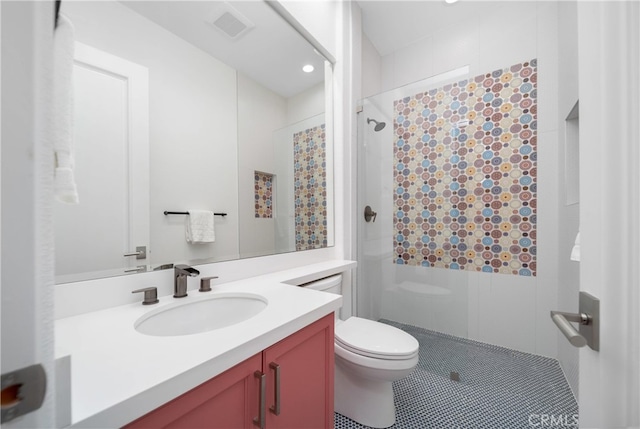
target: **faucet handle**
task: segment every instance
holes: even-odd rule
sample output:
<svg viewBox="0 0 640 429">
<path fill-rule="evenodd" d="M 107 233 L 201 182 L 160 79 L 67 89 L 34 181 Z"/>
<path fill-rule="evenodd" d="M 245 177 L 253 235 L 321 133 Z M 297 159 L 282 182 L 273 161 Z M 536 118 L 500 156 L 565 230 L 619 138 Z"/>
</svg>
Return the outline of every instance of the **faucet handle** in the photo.
<svg viewBox="0 0 640 429">
<path fill-rule="evenodd" d="M 216 279 L 219 277 L 217 276 L 212 276 L 210 277 L 205 277 L 201 278 L 200 287 L 199 292 L 207 292 L 211 291 L 211 287 L 210 283 L 212 279 Z"/>
<path fill-rule="evenodd" d="M 144 299 L 142 303 L 144 305 L 149 305 L 158 303 L 159 301 L 157 297 L 157 288 L 155 287 L 146 287 L 148 288 L 144 288 L 132 291 L 132 293 L 137 293 L 144 292 Z"/>
</svg>

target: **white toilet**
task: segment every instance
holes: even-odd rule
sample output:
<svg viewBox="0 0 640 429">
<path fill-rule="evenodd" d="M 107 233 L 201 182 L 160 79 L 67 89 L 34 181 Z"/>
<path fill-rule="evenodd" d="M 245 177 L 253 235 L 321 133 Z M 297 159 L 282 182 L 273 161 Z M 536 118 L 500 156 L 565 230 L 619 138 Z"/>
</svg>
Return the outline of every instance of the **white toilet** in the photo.
<svg viewBox="0 0 640 429">
<path fill-rule="evenodd" d="M 335 335 L 335 411 L 361 424 L 377 428 L 385 428 L 395 424 L 395 410 L 392 383 L 405 377 L 413 371 L 418 362 L 419 345 L 416 339 L 400 329 L 381 323 L 357 317 L 351 317 L 342 322 L 336 314 Z M 309 288 L 337 294 L 341 294 L 342 284 L 342 275 L 337 275 L 304 285 Z"/>
</svg>

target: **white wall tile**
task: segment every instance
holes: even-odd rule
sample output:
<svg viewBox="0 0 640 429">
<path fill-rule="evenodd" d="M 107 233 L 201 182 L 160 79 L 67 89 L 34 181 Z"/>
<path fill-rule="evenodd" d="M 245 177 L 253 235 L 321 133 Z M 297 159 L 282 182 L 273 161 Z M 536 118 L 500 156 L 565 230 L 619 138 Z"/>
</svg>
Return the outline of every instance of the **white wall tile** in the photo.
<svg viewBox="0 0 640 429">
<path fill-rule="evenodd" d="M 479 312 L 480 337 L 482 341 L 531 353 L 536 353 L 535 344 L 535 297 L 536 279 L 532 277 L 501 275 L 491 275 L 491 285 L 489 290 L 482 290 L 478 293 L 482 296 Z"/>
<path fill-rule="evenodd" d="M 362 43 L 362 84 L 361 93 L 363 98 L 366 97 L 377 94 L 381 92 L 382 74 L 382 59 L 373 45 L 363 32 Z"/>
<path fill-rule="evenodd" d="M 558 91 L 559 87 L 558 78 L 558 6 L 556 2 L 538 2 L 537 36 L 538 58 L 542 59 L 538 63 L 538 100 L 539 104 L 538 113 L 538 128 L 539 132 L 554 130 L 558 129 Z"/>
<path fill-rule="evenodd" d="M 381 58 L 381 92 L 387 91 L 395 88 L 394 84 L 395 80 L 395 55 L 396 54 L 392 53 Z"/>
<path fill-rule="evenodd" d="M 557 131 L 538 133 L 538 181 L 537 201 L 538 205 L 537 213 L 538 217 L 537 228 L 537 253 L 538 275 L 557 278 L 558 254 L 558 235 L 559 231 L 558 218 L 558 209 L 560 178 L 558 160 L 559 152 Z"/>
<path fill-rule="evenodd" d="M 479 45 L 478 70 L 473 70 L 474 73 L 483 73 L 535 58 L 537 54 L 536 31 L 537 11 L 535 2 L 502 2 L 501 7 L 493 9 L 490 19 L 479 19 L 479 33 L 478 38 Z"/>
<path fill-rule="evenodd" d="M 535 339 L 535 351 L 538 354 L 555 358 L 557 355 L 557 348 L 558 344 L 557 339 L 558 332 L 557 328 L 550 318 L 550 311 L 558 309 L 558 298 L 557 294 L 558 288 L 558 281 L 556 276 L 541 276 L 537 279 L 535 302 L 535 308 L 536 312 L 535 317 L 536 324 Z"/>
<path fill-rule="evenodd" d="M 434 58 L 433 39 L 429 37 L 412 44 L 394 53 L 394 88 L 418 81 L 432 76 L 434 73 Z"/>
<path fill-rule="evenodd" d="M 492 275 L 485 273 L 472 273 L 476 278 L 477 316 L 476 314 L 477 324 L 476 330 L 477 334 L 476 339 L 480 341 L 487 341 L 487 334 L 492 325 L 491 319 L 493 308 L 491 282 Z"/>
<path fill-rule="evenodd" d="M 467 323 L 468 326 L 467 333 L 468 338 L 475 340 L 479 340 L 479 330 L 478 326 L 479 312 L 479 279 L 482 274 L 483 273 L 469 272 L 467 285 L 468 289 L 467 298 L 467 306 L 468 310 Z"/>
<path fill-rule="evenodd" d="M 440 74 L 467 65 L 471 65 L 472 74 L 474 73 L 473 66 L 478 64 L 480 56 L 479 25 L 474 22 L 466 22 L 465 24 L 458 27 L 453 31 L 444 31 L 434 34 L 433 39 L 433 74 Z"/>
</svg>

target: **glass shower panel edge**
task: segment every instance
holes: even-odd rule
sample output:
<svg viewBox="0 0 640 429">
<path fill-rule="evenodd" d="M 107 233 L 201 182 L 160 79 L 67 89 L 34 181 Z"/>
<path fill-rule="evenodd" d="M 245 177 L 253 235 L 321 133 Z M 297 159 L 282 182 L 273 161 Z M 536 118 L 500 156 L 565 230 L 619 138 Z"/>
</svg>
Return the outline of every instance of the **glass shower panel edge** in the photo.
<svg viewBox="0 0 640 429">
<path fill-rule="evenodd" d="M 398 256 L 394 244 L 398 235 L 398 219 L 393 220 L 396 213 L 397 173 L 396 153 L 393 148 L 397 144 L 398 116 L 394 110 L 394 102 L 441 87 L 449 83 L 461 81 L 469 77 L 469 67 L 464 67 L 367 98 L 361 101 L 363 110 L 358 115 L 358 252 L 357 315 L 375 320 L 386 319 L 466 338 L 468 330 L 468 292 L 470 276 L 476 274 L 459 270 L 409 265 L 396 263 Z M 375 220 L 365 221 L 364 208 L 368 205 L 376 214 Z M 410 235 L 421 234 L 417 227 Z"/>
</svg>

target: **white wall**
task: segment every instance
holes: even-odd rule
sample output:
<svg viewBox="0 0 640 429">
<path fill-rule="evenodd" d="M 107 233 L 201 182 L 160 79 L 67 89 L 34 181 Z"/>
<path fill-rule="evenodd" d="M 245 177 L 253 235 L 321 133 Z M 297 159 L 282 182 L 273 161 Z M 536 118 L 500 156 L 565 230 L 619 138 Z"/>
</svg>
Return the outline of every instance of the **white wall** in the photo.
<svg viewBox="0 0 640 429">
<path fill-rule="evenodd" d="M 273 130 L 283 127 L 286 123 L 287 100 L 267 89 L 241 74 L 238 74 L 238 116 L 239 120 L 238 135 L 238 150 L 239 162 L 238 167 L 239 183 L 238 187 L 239 197 L 239 222 L 242 227 L 239 232 L 240 252 L 240 257 L 251 257 L 274 253 L 276 249 L 275 238 L 275 218 L 255 218 L 255 212 L 254 171 L 275 174 L 275 166 L 273 136 Z"/>
<path fill-rule="evenodd" d="M 578 83 L 579 79 L 578 60 L 577 1 L 568 1 L 558 3 L 558 38 L 559 59 L 558 68 L 559 74 L 558 99 L 558 140 L 559 200 L 558 204 L 559 214 L 559 254 L 560 262 L 558 268 L 558 311 L 578 312 L 578 296 L 580 285 L 580 264 L 568 260 L 579 226 L 579 216 L 580 204 L 567 204 L 567 184 L 565 163 L 573 161 L 566 157 L 565 149 L 567 145 L 565 120 L 578 100 Z M 558 358 L 575 396 L 578 397 L 579 367 L 579 350 L 571 345 L 564 336 L 558 333 Z"/>
<path fill-rule="evenodd" d="M 361 85 L 362 97 L 368 97 L 376 94 L 381 91 L 382 81 L 382 60 L 375 47 L 363 32 L 362 39 L 362 53 L 361 57 L 362 65 L 362 74 Z"/>
<path fill-rule="evenodd" d="M 150 108 L 149 112 L 150 134 L 150 260 L 155 265 L 163 263 L 214 258 L 221 260 L 237 258 L 238 252 L 237 126 L 236 71 L 116 1 L 104 2 L 69 2 L 63 4 L 63 12 L 74 23 L 77 40 L 149 68 Z M 226 218 L 216 217 L 216 242 L 212 244 L 194 245 L 187 243 L 184 237 L 185 216 L 164 216 L 163 211 L 184 211 L 190 209 L 202 209 L 229 213 Z"/>
<path fill-rule="evenodd" d="M 375 89 L 378 60 L 366 41 L 363 46 L 363 75 L 371 74 L 365 80 L 367 94 L 386 91 L 454 69 L 468 65 L 473 76 L 534 58 L 538 59 L 538 245 L 538 277 L 525 277 L 469 272 L 461 280 L 455 271 L 433 270 L 442 272 L 427 274 L 423 281 L 438 281 L 436 286 L 453 287 L 461 282 L 467 285 L 467 331 L 470 338 L 529 352 L 555 357 L 557 353 L 557 332 L 549 317 L 549 311 L 557 308 L 558 278 L 558 170 L 557 69 L 557 5 L 553 2 L 495 2 L 486 7 L 486 17 L 476 16 L 460 20 L 454 30 L 439 29 L 424 38 L 381 58 L 380 87 Z M 363 296 L 362 301 L 371 308 L 383 308 L 384 302 L 371 302 Z M 369 284 L 366 288 L 385 289 L 385 284 Z M 385 276 L 379 276 L 372 281 L 378 282 Z M 397 281 L 392 277 L 386 281 Z"/>
<path fill-rule="evenodd" d="M 287 99 L 287 117 L 286 124 L 293 124 L 314 116 L 325 113 L 326 109 L 325 84 L 321 83 Z"/>
</svg>

